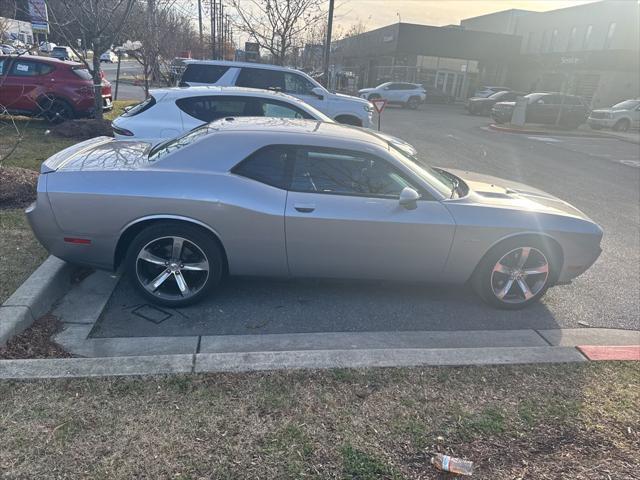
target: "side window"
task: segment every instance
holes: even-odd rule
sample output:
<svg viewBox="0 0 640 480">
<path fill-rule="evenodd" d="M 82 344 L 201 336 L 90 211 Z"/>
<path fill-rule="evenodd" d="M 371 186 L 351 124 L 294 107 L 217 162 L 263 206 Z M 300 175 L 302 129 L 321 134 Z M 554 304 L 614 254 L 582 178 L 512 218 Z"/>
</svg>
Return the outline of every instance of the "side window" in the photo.
<svg viewBox="0 0 640 480">
<path fill-rule="evenodd" d="M 206 122 L 210 122 L 218 119 L 227 117 L 260 115 L 258 111 L 253 108 L 254 102 L 248 97 L 203 96 L 191 97 L 176 100 L 176 103 L 180 110 L 197 119 Z"/>
<path fill-rule="evenodd" d="M 0 75 L 3 75 L 5 72 L 5 64 L 7 63 L 5 59 L 0 59 Z"/>
<path fill-rule="evenodd" d="M 305 78 L 300 75 L 292 73 L 284 73 L 285 87 L 285 92 L 289 94 L 300 95 L 311 95 L 314 85 L 309 81 Z"/>
<path fill-rule="evenodd" d="M 8 75 L 25 77 L 38 76 L 38 63 L 29 61 L 16 60 L 13 64 Z"/>
<path fill-rule="evenodd" d="M 47 75 L 56 69 L 52 66 L 47 64 L 42 63 L 40 64 L 39 65 L 39 74 L 42 75 Z"/>
<path fill-rule="evenodd" d="M 262 89 L 270 89 L 283 91 L 285 89 L 284 74 L 282 71 L 257 68 L 242 68 L 240 73 L 236 82 L 237 86 Z"/>
<path fill-rule="evenodd" d="M 282 102 L 270 100 L 261 100 L 261 112 L 262 116 L 269 117 L 303 119 L 313 119 L 312 116 L 300 109 L 291 105 Z"/>
<path fill-rule="evenodd" d="M 363 153 L 327 148 L 318 148 L 311 147 L 297 149 L 293 172 L 291 190 L 305 192 L 384 197 L 397 197 L 406 186 L 415 188 L 405 179 L 386 161 Z"/>
<path fill-rule="evenodd" d="M 285 146 L 268 146 L 254 153 L 233 168 L 232 173 L 275 187 L 283 189 L 288 189 L 290 170 L 290 155 L 291 150 Z"/>
<path fill-rule="evenodd" d="M 181 81 L 182 82 L 207 83 L 214 84 L 226 73 L 229 67 L 220 65 L 194 64 L 188 64 L 184 72 Z"/>
</svg>

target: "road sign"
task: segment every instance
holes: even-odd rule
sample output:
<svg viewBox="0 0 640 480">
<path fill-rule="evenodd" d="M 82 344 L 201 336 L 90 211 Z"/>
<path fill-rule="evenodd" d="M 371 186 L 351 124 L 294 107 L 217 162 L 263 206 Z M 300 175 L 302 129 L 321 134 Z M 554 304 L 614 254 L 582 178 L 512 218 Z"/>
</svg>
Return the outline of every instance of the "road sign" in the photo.
<svg viewBox="0 0 640 480">
<path fill-rule="evenodd" d="M 375 99 L 370 100 L 372 104 L 373 104 L 375 109 L 378 114 L 381 114 L 385 108 L 387 103 L 387 99 L 377 98 Z"/>
<path fill-rule="evenodd" d="M 386 106 L 387 102 L 387 100 L 382 98 L 376 98 L 369 101 L 373 104 L 375 110 L 378 114 L 378 131 L 382 130 L 381 129 L 381 115 Z"/>
</svg>

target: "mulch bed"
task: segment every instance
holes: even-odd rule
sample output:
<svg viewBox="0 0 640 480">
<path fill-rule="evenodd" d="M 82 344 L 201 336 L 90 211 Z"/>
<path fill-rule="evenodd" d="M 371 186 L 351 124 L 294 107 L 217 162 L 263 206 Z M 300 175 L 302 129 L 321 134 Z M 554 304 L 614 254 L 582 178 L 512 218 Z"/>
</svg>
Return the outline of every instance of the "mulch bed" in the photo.
<svg viewBox="0 0 640 480">
<path fill-rule="evenodd" d="M 38 175 L 35 171 L 18 167 L 0 167 L 0 208 L 21 208 L 26 206 L 35 200 Z"/>
<path fill-rule="evenodd" d="M 51 134 L 59 137 L 80 140 L 85 140 L 100 136 L 113 136 L 113 132 L 110 121 L 106 120 L 88 119 L 80 119 L 76 120 L 70 120 L 53 126 L 50 130 Z"/>
<path fill-rule="evenodd" d="M 12 338 L 5 347 L 0 347 L 0 359 L 70 358 L 72 356 L 56 343 L 51 340 L 51 337 L 62 329 L 62 323 L 53 315 L 47 314 L 40 318 L 29 328 L 20 334 Z"/>
</svg>

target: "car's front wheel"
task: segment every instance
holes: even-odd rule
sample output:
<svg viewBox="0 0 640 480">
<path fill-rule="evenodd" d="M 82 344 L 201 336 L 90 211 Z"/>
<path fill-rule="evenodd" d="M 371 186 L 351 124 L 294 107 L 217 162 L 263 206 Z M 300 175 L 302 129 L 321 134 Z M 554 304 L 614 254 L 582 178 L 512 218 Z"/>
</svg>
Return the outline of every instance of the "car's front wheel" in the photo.
<svg viewBox="0 0 640 480">
<path fill-rule="evenodd" d="M 408 98 L 407 105 L 406 103 L 407 108 L 414 110 L 418 109 L 421 103 L 421 101 L 419 97 L 414 97 Z"/>
<path fill-rule="evenodd" d="M 151 226 L 138 234 L 131 244 L 128 252 L 126 268 L 132 282 L 140 294 L 150 301 L 171 307 L 182 307 L 199 301 L 208 294 L 219 284 L 223 269 L 223 253 L 217 241 L 209 234 L 194 226 L 168 222 Z"/>
<path fill-rule="evenodd" d="M 513 310 L 523 308 L 541 298 L 549 287 L 555 274 L 557 261 L 554 254 L 543 242 L 524 238 L 505 242 L 492 249 L 484 258 L 478 266 L 472 279 L 472 285 L 480 297 L 488 303 L 499 308 Z"/>
<path fill-rule="evenodd" d="M 630 126 L 630 123 L 628 119 L 622 119 L 620 120 L 614 124 L 613 129 L 615 131 L 625 132 L 629 130 Z"/>
</svg>

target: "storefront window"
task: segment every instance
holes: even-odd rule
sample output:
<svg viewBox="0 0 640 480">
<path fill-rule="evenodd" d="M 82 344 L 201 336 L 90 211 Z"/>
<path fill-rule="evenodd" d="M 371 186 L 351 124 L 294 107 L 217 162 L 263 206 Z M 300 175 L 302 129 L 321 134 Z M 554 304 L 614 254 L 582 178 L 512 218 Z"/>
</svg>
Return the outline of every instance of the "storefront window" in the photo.
<svg viewBox="0 0 640 480">
<path fill-rule="evenodd" d="M 592 25 L 588 25 L 585 31 L 585 34 L 583 42 L 583 50 L 587 50 L 590 48 L 590 44 L 593 27 Z"/>
<path fill-rule="evenodd" d="M 610 48 L 612 40 L 614 36 L 616 27 L 616 23 L 612 22 L 609 26 L 609 27 L 606 38 L 605 37 L 604 49 L 606 50 Z"/>
</svg>

